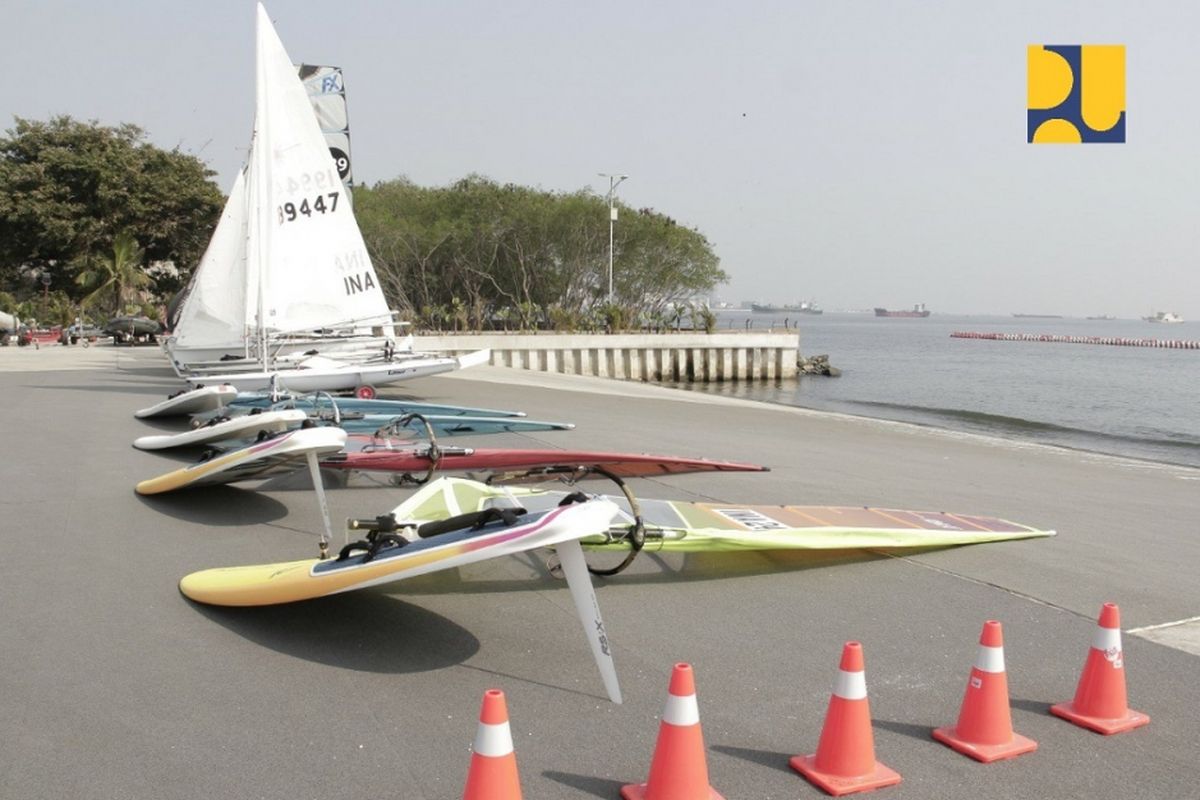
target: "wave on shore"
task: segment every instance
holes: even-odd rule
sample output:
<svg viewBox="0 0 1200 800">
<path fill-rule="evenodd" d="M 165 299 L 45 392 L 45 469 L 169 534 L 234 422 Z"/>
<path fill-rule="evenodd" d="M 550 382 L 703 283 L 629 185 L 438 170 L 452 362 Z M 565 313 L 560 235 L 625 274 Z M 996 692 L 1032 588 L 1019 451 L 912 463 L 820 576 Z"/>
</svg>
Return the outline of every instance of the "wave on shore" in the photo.
<svg viewBox="0 0 1200 800">
<path fill-rule="evenodd" d="M 1200 467 L 1200 439 L 1183 433 L 1146 429 L 1144 435 L 1131 435 L 1078 428 L 1017 417 L 960 409 L 863 400 L 845 400 L 843 405 L 868 409 L 866 416 L 879 416 L 904 421 L 933 424 L 938 426 L 1067 446 L 1119 455 L 1130 455 Z"/>
</svg>

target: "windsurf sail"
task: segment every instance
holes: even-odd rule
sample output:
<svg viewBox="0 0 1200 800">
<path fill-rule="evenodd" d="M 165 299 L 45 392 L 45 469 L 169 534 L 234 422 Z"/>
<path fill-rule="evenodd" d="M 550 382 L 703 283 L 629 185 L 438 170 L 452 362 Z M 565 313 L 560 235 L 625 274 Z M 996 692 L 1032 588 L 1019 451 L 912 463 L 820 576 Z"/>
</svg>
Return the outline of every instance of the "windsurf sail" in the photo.
<svg viewBox="0 0 1200 800">
<path fill-rule="evenodd" d="M 765 467 L 753 464 L 642 454 L 544 449 L 488 448 L 442 448 L 435 450 L 426 445 L 402 444 L 396 447 L 371 447 L 368 441 L 351 436 L 351 442 L 364 441 L 367 447 L 352 452 L 352 444 L 343 452 L 327 459 L 323 465 L 333 468 L 367 471 L 415 472 L 427 469 L 432 465 L 439 471 L 467 473 L 491 473 L 520 479 L 560 475 L 573 477 L 577 470 L 601 470 L 593 476 L 629 478 L 716 471 L 766 472 Z M 427 417 L 438 435 L 493 432 L 488 423 L 519 425 L 527 420 L 484 419 Z M 469 420 L 468 430 L 457 429 L 454 425 L 456 419 Z M 559 423 L 533 423 L 539 425 L 563 425 Z M 412 428 L 420 436 L 420 427 Z M 510 427 L 504 430 L 524 430 Z"/>
<path fill-rule="evenodd" d="M 752 505 L 639 499 L 647 552 L 719 552 L 790 549 L 880 549 L 941 547 L 1052 536 L 1054 531 L 981 515 L 861 507 Z M 451 513 L 463 513 L 484 508 L 494 503 L 516 501 L 531 510 L 558 503 L 567 493 L 530 487 L 496 486 L 459 478 L 444 477 L 428 483 L 393 510 L 397 520 L 424 520 Z M 628 549 L 627 531 L 635 518 L 625 498 L 611 498 L 621 506 L 622 523 L 580 540 L 585 549 Z"/>
</svg>

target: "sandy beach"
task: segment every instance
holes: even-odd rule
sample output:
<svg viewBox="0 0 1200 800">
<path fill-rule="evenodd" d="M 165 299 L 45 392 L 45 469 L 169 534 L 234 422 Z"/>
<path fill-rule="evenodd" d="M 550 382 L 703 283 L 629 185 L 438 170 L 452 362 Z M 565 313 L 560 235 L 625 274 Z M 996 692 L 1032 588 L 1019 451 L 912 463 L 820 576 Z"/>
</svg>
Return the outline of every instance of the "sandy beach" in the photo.
<svg viewBox="0 0 1200 800">
<path fill-rule="evenodd" d="M 787 767 L 787 757 L 814 750 L 843 641 L 863 642 L 878 758 L 905 777 L 880 798 L 1193 797 L 1200 688 L 1200 544 L 1196 539 L 1200 470 L 621 382 L 487 367 L 401 385 L 386 395 L 523 410 L 532 418 L 575 422 L 575 431 L 455 440 L 463 444 L 592 448 L 752 461 L 772 467 L 768 474 L 686 476 L 634 482 L 639 496 L 787 504 L 871 505 L 998 516 L 1059 531 L 1055 538 L 942 550 L 901 557 L 852 552 L 640 557 L 628 573 L 596 582 L 626 699 L 621 707 L 606 701 L 564 585 L 546 572 L 541 556 L 502 559 L 401 584 L 279 608 L 224 610 L 190 604 L 175 589 L 180 576 L 201 568 L 313 557 L 321 519 L 311 492 L 221 488 L 156 498 L 137 498 L 133 484 L 178 466 L 179 459 L 135 450 L 129 442 L 152 428 L 131 414 L 181 387 L 157 348 L 100 347 L 0 348 L 0 393 L 5 399 L 2 531 L 9 553 L 0 568 L 0 697 L 0 798 L 340 797 L 450 800 L 461 795 L 482 691 L 493 686 L 506 691 L 526 798 L 616 798 L 621 784 L 645 780 L 673 662 L 695 665 L 712 785 L 728 798 L 824 797 Z M 954 722 L 984 620 L 1002 620 L 1015 729 L 1040 743 L 1036 754 L 984 767 L 930 740 L 929 729 Z M 1131 706 L 1152 716 L 1148 727 L 1112 738 L 1095 735 L 1048 716 L 1047 706 L 1071 698 L 1104 601 L 1120 604 Z M 406 490 L 378 487 L 330 491 L 332 518 L 373 516 L 394 507 Z"/>
</svg>

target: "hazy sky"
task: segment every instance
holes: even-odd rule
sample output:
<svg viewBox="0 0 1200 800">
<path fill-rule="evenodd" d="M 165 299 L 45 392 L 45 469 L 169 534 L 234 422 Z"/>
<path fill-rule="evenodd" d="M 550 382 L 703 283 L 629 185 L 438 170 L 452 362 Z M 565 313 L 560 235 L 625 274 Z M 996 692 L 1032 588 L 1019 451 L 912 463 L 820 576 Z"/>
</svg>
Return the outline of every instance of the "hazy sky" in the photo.
<svg viewBox="0 0 1200 800">
<path fill-rule="evenodd" d="M 1200 2 L 1048 1 L 1029 2 L 667 2 L 327 2 L 272 0 L 266 6 L 293 61 L 342 65 L 346 73 L 356 179 L 368 182 L 404 175 L 421 184 L 446 184 L 471 172 L 552 190 L 608 189 L 596 172 L 628 172 L 618 196 L 634 207 L 653 207 L 707 234 L 731 277 L 721 299 L 816 300 L 827 308 L 904 307 L 922 301 L 936 311 L 1138 316 L 1171 309 L 1200 324 Z M 0 38 L 0 127 L 10 128 L 13 115 L 43 119 L 53 114 L 139 124 L 157 144 L 195 153 L 213 167 L 226 191 L 248 145 L 253 113 L 254 0 L 112 0 L 108 3 L 7 0 Z M 1127 144 L 1036 146 L 1026 144 L 1026 46 L 1030 44 L 1124 44 L 1127 48 Z"/>
</svg>

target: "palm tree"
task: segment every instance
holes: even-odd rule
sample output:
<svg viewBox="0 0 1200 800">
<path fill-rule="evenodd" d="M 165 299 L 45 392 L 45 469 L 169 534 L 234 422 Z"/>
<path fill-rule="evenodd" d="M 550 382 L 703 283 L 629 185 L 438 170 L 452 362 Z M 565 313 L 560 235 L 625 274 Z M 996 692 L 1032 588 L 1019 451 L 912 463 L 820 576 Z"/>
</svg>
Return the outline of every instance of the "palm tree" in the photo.
<svg viewBox="0 0 1200 800">
<path fill-rule="evenodd" d="M 81 302 L 87 303 L 100 296 L 107 290 L 113 290 L 115 300 L 114 315 L 119 315 L 123 312 L 126 292 L 130 289 L 139 289 L 150 284 L 151 278 L 142 271 L 141 262 L 143 252 L 130 232 L 125 231 L 114 237 L 112 256 L 96 258 L 93 266 L 81 272 L 76 279 L 77 284 L 92 291 Z"/>
</svg>

